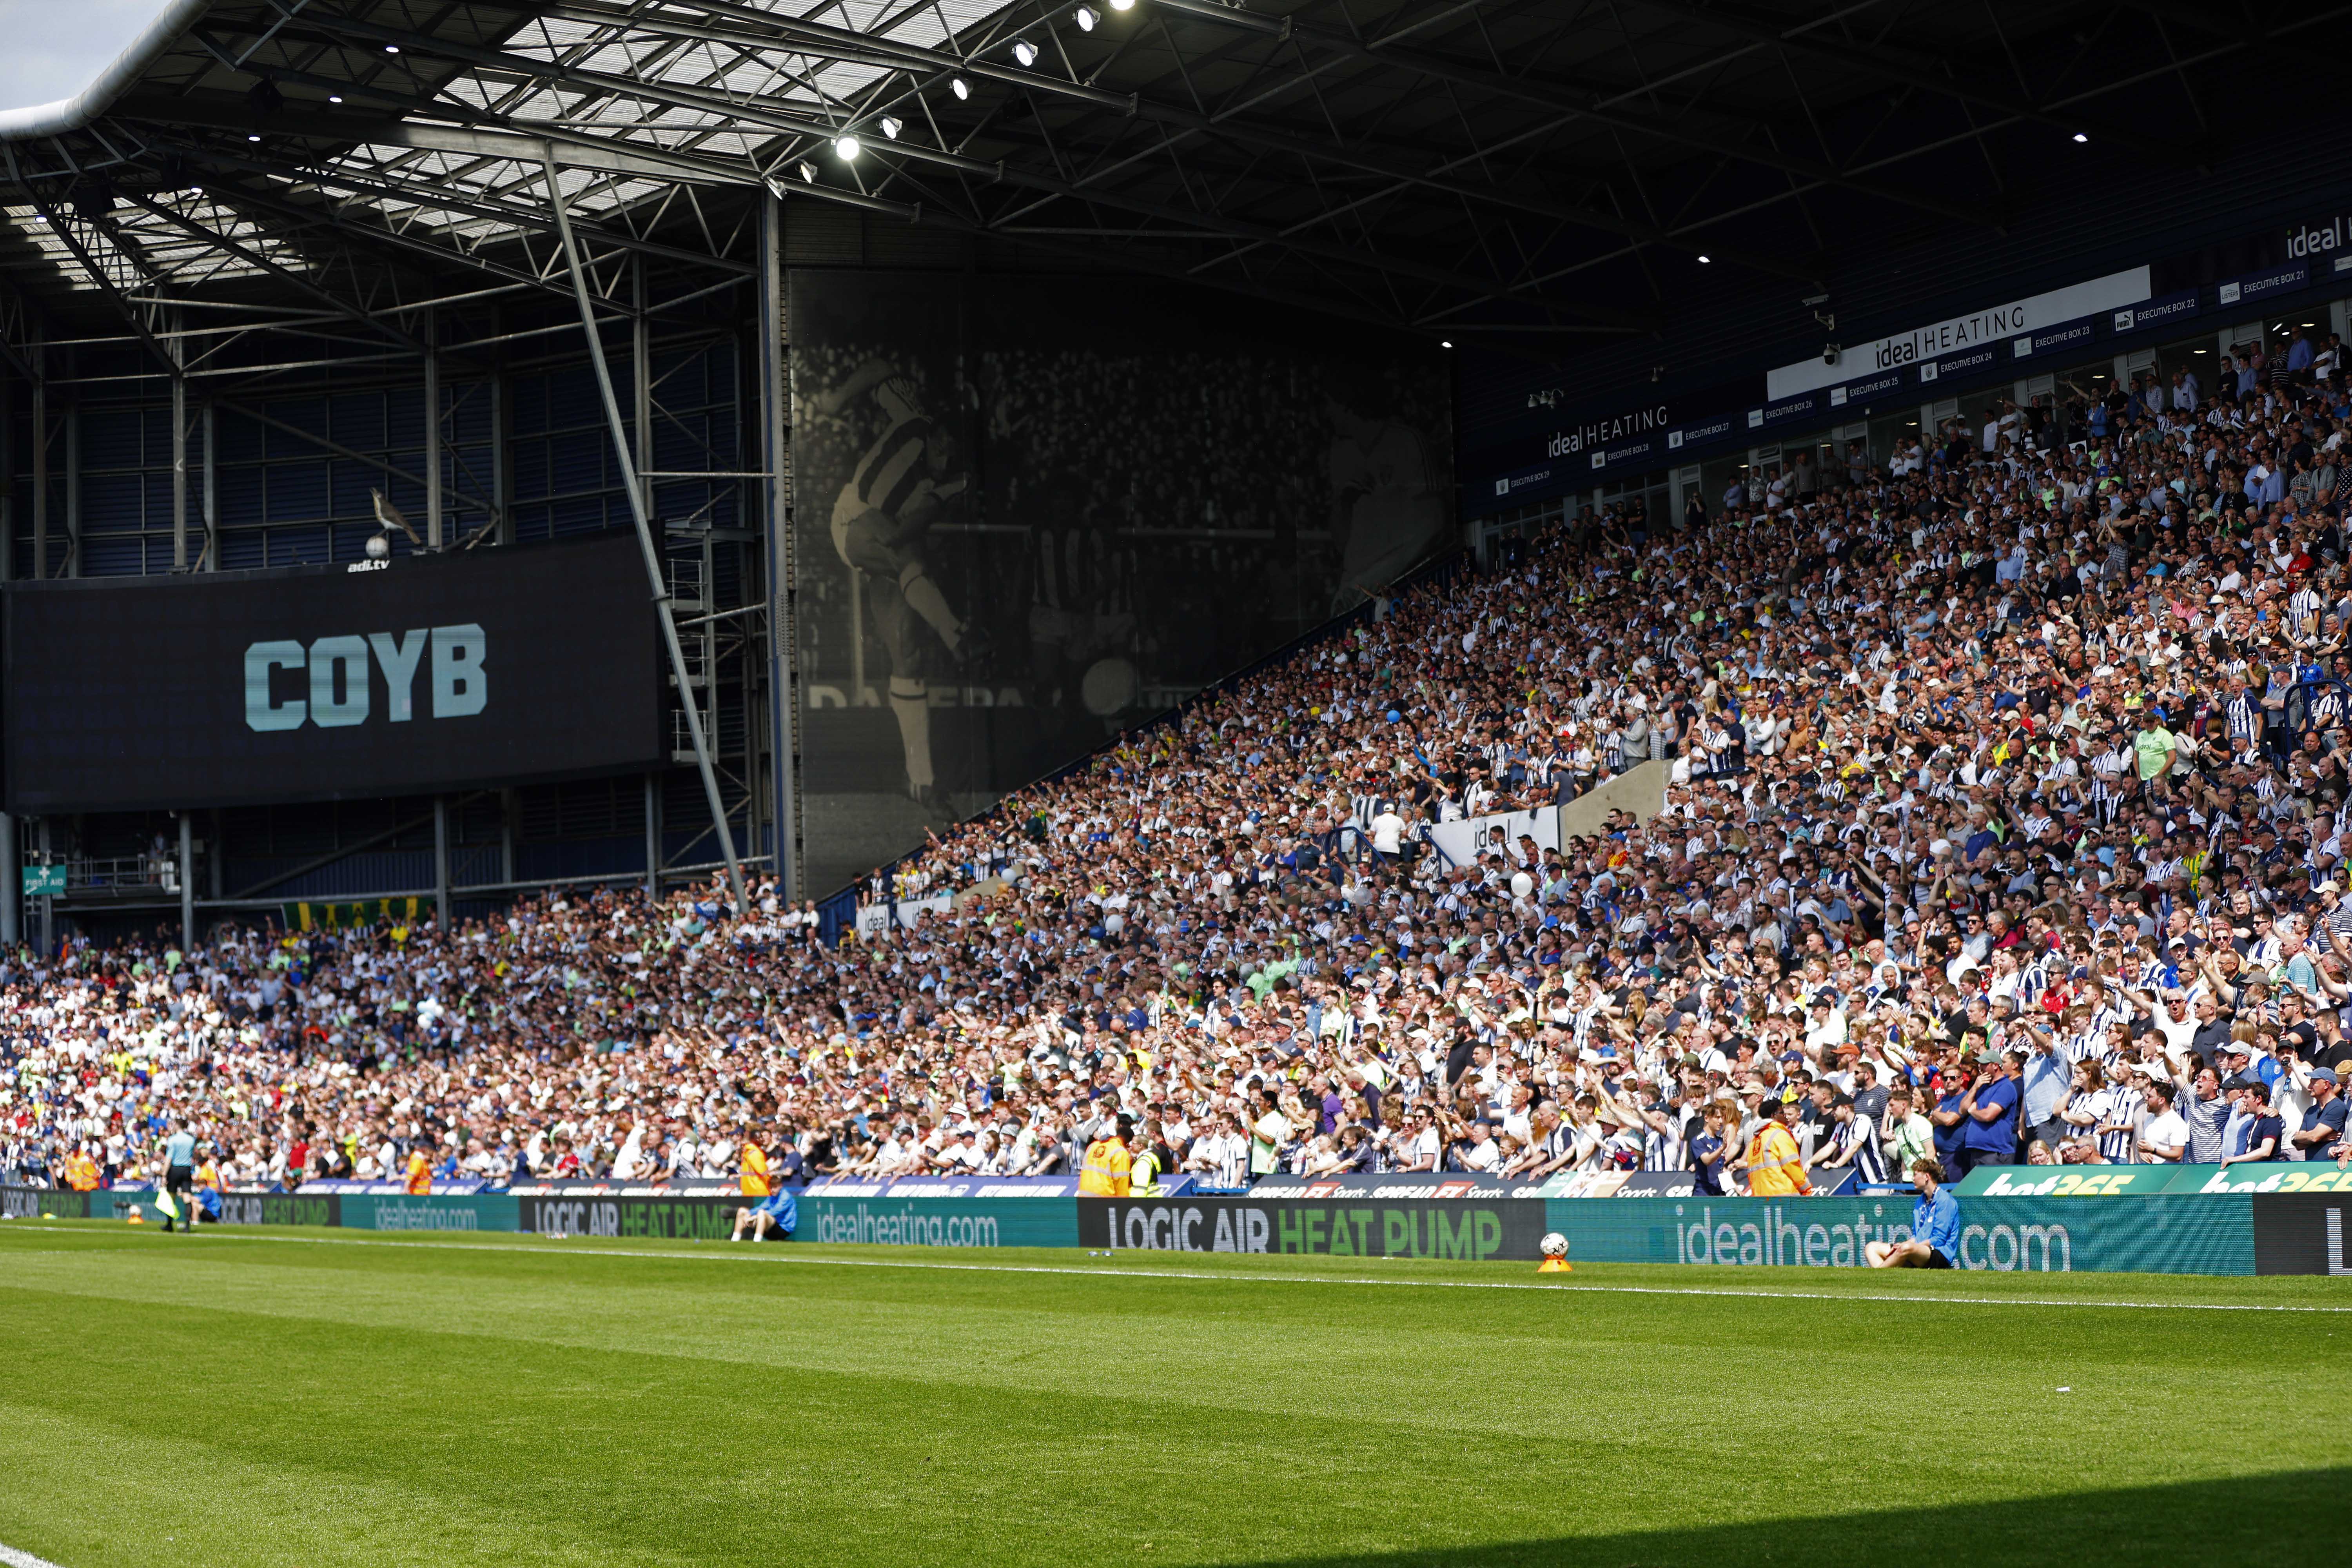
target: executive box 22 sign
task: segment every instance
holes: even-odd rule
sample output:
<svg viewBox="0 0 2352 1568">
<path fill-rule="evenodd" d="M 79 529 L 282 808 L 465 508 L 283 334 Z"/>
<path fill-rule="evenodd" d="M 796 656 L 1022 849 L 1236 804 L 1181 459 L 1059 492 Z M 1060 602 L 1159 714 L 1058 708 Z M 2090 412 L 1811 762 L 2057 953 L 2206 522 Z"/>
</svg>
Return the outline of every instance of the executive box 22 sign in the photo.
<svg viewBox="0 0 2352 1568">
<path fill-rule="evenodd" d="M 639 545 L 625 535 L 581 542 L 399 558 L 383 571 L 350 572 L 341 565 L 176 576 L 9 583 L 5 594 L 5 801 L 15 813 L 174 808 L 423 792 L 636 769 L 662 759 L 657 626 Z"/>
</svg>

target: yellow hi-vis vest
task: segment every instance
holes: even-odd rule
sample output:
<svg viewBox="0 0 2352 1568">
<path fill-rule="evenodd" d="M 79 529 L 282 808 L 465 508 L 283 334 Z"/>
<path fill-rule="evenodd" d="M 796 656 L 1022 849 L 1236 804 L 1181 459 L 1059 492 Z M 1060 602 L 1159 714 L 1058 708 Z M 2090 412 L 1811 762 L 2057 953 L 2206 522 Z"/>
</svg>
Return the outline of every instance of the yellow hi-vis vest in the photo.
<svg viewBox="0 0 2352 1568">
<path fill-rule="evenodd" d="M 1133 1157 L 1127 1190 L 1130 1196 L 1160 1196 L 1158 1180 L 1159 1162 L 1156 1154 L 1148 1148 Z"/>
<path fill-rule="evenodd" d="M 1079 1183 L 1079 1193 L 1083 1195 L 1108 1196 L 1129 1195 L 1130 1158 L 1123 1144 L 1114 1138 L 1105 1138 L 1091 1143 L 1086 1152 Z"/>
</svg>

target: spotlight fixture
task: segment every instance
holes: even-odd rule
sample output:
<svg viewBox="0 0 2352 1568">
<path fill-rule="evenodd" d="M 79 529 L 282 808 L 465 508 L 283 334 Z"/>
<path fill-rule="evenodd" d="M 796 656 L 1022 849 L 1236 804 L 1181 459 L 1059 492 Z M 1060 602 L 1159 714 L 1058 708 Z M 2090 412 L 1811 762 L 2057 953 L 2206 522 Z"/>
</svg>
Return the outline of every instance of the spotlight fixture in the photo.
<svg viewBox="0 0 2352 1568">
<path fill-rule="evenodd" d="M 804 160 L 798 163 L 798 172 L 805 184 L 814 184 L 816 175 L 816 170 L 811 163 Z"/>
<path fill-rule="evenodd" d="M 895 141 L 903 128 L 903 122 L 895 117 L 884 116 L 879 120 L 879 126 L 887 138 Z"/>
<path fill-rule="evenodd" d="M 836 138 L 834 143 L 834 149 L 837 156 L 845 162 L 855 162 L 862 150 L 859 139 L 853 133 L 844 133 Z"/>
<path fill-rule="evenodd" d="M 401 51 L 398 46 L 387 44 L 383 47 L 385 54 L 393 55 L 398 55 Z"/>
<path fill-rule="evenodd" d="M 960 76 L 951 77 L 950 85 L 954 95 L 959 100 L 968 100 L 971 94 L 970 85 L 966 79 Z"/>
<path fill-rule="evenodd" d="M 1441 340 L 1441 348 L 1448 350 L 1452 349 L 1454 345 L 1451 340 Z"/>
<path fill-rule="evenodd" d="M 1076 9 L 1075 17 L 1082 31 L 1091 32 L 1099 19 L 1098 14 L 1089 5 L 1081 5 Z"/>
<path fill-rule="evenodd" d="M 1132 8 L 1135 0 L 1108 0 L 1112 9 L 1124 12 Z"/>
<path fill-rule="evenodd" d="M 331 104 L 341 104 L 344 100 L 341 94 L 330 94 L 328 100 Z"/>
<path fill-rule="evenodd" d="M 1697 255 L 1696 259 L 1699 264 L 1710 264 L 1711 257 L 1704 252 Z"/>
<path fill-rule="evenodd" d="M 263 140 L 262 136 L 257 133 L 251 133 L 247 138 L 249 142 L 257 143 Z"/>
<path fill-rule="evenodd" d="M 1027 68 L 1034 64 L 1038 53 L 1036 47 L 1025 38 L 1017 40 L 1013 44 L 1013 52 L 1019 64 L 1024 68 Z"/>
<path fill-rule="evenodd" d="M 2073 138 L 2074 142 L 2079 144 L 2086 144 L 2089 139 L 2086 133 L 2077 132 Z"/>
</svg>

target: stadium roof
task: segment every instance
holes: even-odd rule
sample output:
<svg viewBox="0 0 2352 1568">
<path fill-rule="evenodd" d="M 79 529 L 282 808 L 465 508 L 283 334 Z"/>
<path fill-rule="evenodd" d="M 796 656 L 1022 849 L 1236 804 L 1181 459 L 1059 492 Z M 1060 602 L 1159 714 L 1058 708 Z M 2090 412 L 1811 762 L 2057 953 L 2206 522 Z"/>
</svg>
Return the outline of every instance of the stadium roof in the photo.
<svg viewBox="0 0 2352 1568">
<path fill-rule="evenodd" d="M 1681 297 L 1748 275 L 1811 283 L 1855 247 L 1939 229 L 1959 239 L 2000 230 L 2032 192 L 2128 159 L 2193 172 L 2225 129 L 2216 92 L 2352 7 L 2158 0 L 1990 0 L 1962 7 L 1875 0 L 144 0 L 158 31 L 81 101 L 1 117 L 1 267 L 54 310 L 247 293 L 366 314 L 448 290 L 469 271 L 560 291 L 544 181 L 550 152 L 593 245 L 748 268 L 750 193 L 761 188 L 958 234 L 1028 265 L 1136 269 L 1433 335 L 1484 334 L 1554 346 L 1660 329 Z"/>
</svg>

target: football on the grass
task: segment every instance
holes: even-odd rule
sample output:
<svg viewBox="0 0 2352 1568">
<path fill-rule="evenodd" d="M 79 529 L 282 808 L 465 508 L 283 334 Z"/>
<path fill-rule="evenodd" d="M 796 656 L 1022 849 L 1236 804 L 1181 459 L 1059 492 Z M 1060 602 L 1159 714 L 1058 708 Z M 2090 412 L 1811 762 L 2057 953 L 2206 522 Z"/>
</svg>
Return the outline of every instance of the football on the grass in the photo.
<svg viewBox="0 0 2352 1568">
<path fill-rule="evenodd" d="M 1567 1239 L 1560 1232 L 1547 1233 L 1539 1244 L 1541 1252 L 1547 1257 L 1553 1258 L 1564 1257 L 1570 1248 Z"/>
</svg>

